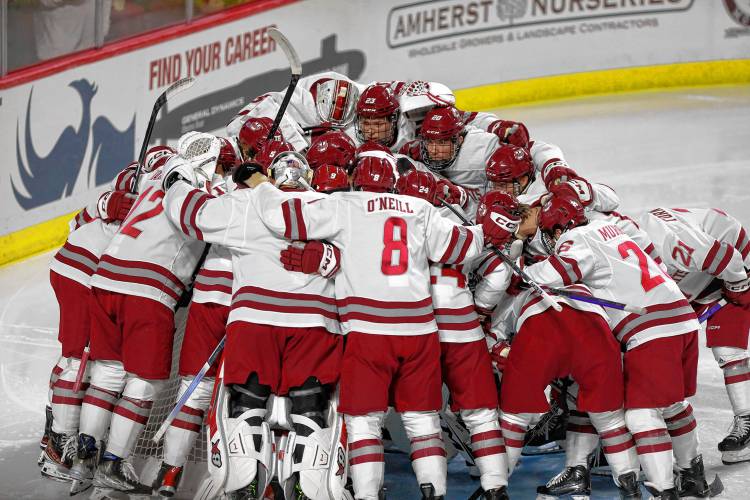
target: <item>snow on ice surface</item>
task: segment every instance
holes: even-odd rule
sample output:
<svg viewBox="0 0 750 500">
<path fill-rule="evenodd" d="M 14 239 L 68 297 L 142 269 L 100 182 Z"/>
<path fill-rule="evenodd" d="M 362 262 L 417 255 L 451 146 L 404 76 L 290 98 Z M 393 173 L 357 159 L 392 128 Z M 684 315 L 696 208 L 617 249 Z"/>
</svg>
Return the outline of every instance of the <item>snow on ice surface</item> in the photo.
<svg viewBox="0 0 750 500">
<path fill-rule="evenodd" d="M 501 117 L 525 121 L 535 138 L 561 146 L 570 165 L 592 181 L 606 183 L 616 189 L 622 200 L 620 211 L 634 217 L 655 206 L 680 207 L 722 207 L 750 227 L 749 191 L 750 169 L 750 86 L 720 87 L 615 95 L 496 110 Z M 47 266 L 52 252 L 0 269 L 0 459 L 0 498 L 67 498 L 67 485 L 40 479 L 36 464 L 49 373 L 60 351 L 56 339 L 57 304 L 49 284 Z M 740 499 L 750 498 L 750 464 L 723 466 L 715 444 L 725 436 L 732 417 L 721 373 L 707 348 L 703 347 L 700 356 L 698 393 L 693 399 L 707 474 L 720 473 L 726 488 L 721 498 Z M 534 498 L 536 486 L 545 482 L 563 466 L 562 454 L 539 457 L 525 457 L 511 479 L 510 495 L 516 500 Z M 391 499 L 420 498 L 406 455 L 387 455 L 387 485 Z M 449 499 L 466 499 L 479 483 L 470 480 L 459 457 L 449 465 Z M 594 480 L 594 498 L 618 498 L 615 490 L 607 478 Z"/>
</svg>

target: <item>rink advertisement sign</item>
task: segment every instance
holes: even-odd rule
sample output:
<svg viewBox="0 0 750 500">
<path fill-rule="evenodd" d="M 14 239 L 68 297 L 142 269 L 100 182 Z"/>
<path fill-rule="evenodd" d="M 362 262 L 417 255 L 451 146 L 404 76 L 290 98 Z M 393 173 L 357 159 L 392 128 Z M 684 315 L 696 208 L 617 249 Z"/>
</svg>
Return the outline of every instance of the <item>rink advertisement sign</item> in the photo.
<svg viewBox="0 0 750 500">
<path fill-rule="evenodd" d="M 750 37 L 724 35 L 729 29 L 744 31 L 750 10 L 747 1 L 700 2 L 693 0 L 438 0 L 433 2 L 396 0 L 320 0 L 294 3 L 79 66 L 0 91 L 0 144 L 3 157 L 0 172 L 0 235 L 68 213 L 92 201 L 127 163 L 137 154 L 155 98 L 170 84 L 189 75 L 197 78 L 196 84 L 162 108 L 151 142 L 175 144 L 179 135 L 194 129 L 220 134 L 234 114 L 259 94 L 285 88 L 290 78 L 286 58 L 267 35 L 268 26 L 279 26 L 295 46 L 303 63 L 303 76 L 326 70 L 338 71 L 362 82 L 421 79 L 441 82 L 455 89 L 561 74 L 679 62 L 748 58 Z"/>
</svg>

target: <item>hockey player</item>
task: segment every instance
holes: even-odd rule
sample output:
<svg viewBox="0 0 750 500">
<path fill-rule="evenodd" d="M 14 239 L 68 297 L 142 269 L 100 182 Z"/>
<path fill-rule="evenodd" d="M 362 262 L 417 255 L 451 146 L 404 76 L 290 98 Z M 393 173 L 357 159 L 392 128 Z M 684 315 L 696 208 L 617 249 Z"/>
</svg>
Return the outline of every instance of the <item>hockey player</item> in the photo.
<svg viewBox="0 0 750 500">
<path fill-rule="evenodd" d="M 84 381 L 79 392 L 73 391 L 83 352 L 89 341 L 90 319 L 89 313 L 90 279 L 103 251 L 132 206 L 135 197 L 129 194 L 136 163 L 132 163 L 116 176 L 109 190 L 102 194 L 95 202 L 81 210 L 70 223 L 71 232 L 62 248 L 54 255 L 50 264 L 50 281 L 60 307 L 60 316 L 58 337 L 62 350 L 60 360 L 53 370 L 51 384 L 51 395 L 49 412 L 51 419 L 48 444 L 41 457 L 42 474 L 57 479 L 70 479 L 69 471 L 76 448 L 75 444 L 83 395 L 88 384 Z M 159 150 L 152 148 L 146 158 L 147 165 L 154 162 Z"/>
<path fill-rule="evenodd" d="M 677 498 L 672 472 L 672 441 L 668 429 L 673 422 L 678 428 L 673 433 L 693 442 L 696 450 L 695 418 L 685 398 L 695 394 L 697 365 L 697 318 L 674 281 L 626 235 L 615 225 L 600 221 L 587 222 L 582 204 L 571 198 L 552 196 L 541 209 L 539 218 L 543 241 L 554 254 L 546 260 L 526 269 L 530 278 L 540 283 L 559 286 L 580 282 L 587 285 L 595 295 L 608 299 L 622 301 L 645 310 L 644 315 L 608 310 L 612 331 L 624 349 L 625 396 L 626 422 L 635 439 L 639 459 L 648 479 L 647 486 L 657 498 Z M 708 489 L 702 474 L 694 479 L 702 488 Z M 652 368 L 655 359 L 661 365 L 657 374 Z"/>
<path fill-rule="evenodd" d="M 286 272 L 279 260 L 279 253 L 289 245 L 282 235 L 275 235 L 262 221 L 265 208 L 250 189 L 239 189 L 221 197 L 211 198 L 177 178 L 192 180 L 192 172 L 178 169 L 165 175 L 165 187 L 173 183 L 164 203 L 170 219 L 190 237 L 225 246 L 233 256 L 234 294 L 228 321 L 223 382 L 228 389 L 229 406 L 224 424 L 229 441 L 242 434 L 257 450 L 247 449 L 245 455 L 233 454 L 229 475 L 221 480 L 225 492 L 241 492 L 255 496 L 262 493 L 270 481 L 275 458 L 260 453 L 274 445 L 270 426 L 275 425 L 294 432 L 300 448 L 288 454 L 283 469 L 302 463 L 302 470 L 292 483 L 283 482 L 285 491 L 303 494 L 309 487 L 318 488 L 321 484 L 309 484 L 316 471 L 309 468 L 314 446 L 327 435 L 325 414 L 332 389 L 338 380 L 343 343 L 339 330 L 333 286 L 325 277 Z M 272 158 L 269 169 L 276 184 L 297 202 L 319 201 L 325 196 L 308 191 L 310 171 L 303 157 L 294 152 L 282 151 L 278 155 L 267 153 Z M 334 273 L 337 267 L 334 260 L 322 273 Z M 304 232 L 289 232 L 296 239 L 304 239 Z M 251 464 L 251 469 L 243 474 L 243 464 Z M 269 414 L 266 410 L 267 402 L 273 409 Z M 335 473 L 336 461 L 330 461 Z"/>
<path fill-rule="evenodd" d="M 311 169 L 314 171 L 319 167 L 323 165 L 335 165 L 344 169 L 350 173 L 354 166 L 356 153 L 356 147 L 352 139 L 342 131 L 334 130 L 322 134 L 316 137 L 311 143 L 310 147 L 305 154 L 306 158 Z"/>
<path fill-rule="evenodd" d="M 440 341 L 442 378 L 450 392 L 451 410 L 459 413 L 463 422 L 469 430 L 473 459 L 480 473 L 480 481 L 486 499 L 507 499 L 507 464 L 497 410 L 497 395 L 484 333 L 474 308 L 473 297 L 467 286 L 468 278 L 462 266 L 437 263 L 430 263 L 431 292 Z M 397 180 L 397 190 L 399 194 L 421 198 L 439 207 L 437 183 L 431 173 L 412 170 Z M 448 209 L 443 209 L 449 218 L 456 218 Z"/>
<path fill-rule="evenodd" d="M 141 484 L 127 459 L 148 419 L 153 400 L 170 374 L 174 328 L 174 309 L 182 293 L 190 283 L 204 245 L 187 237 L 169 221 L 163 212 L 161 183 L 164 169 L 172 162 L 200 166 L 204 189 L 213 174 L 220 149 L 220 141 L 211 135 L 192 132 L 181 137 L 177 149 L 178 155 L 172 157 L 160 168 L 139 179 L 139 197 L 129 215 L 106 249 L 91 280 L 92 291 L 91 382 L 84 398 L 78 440 L 78 476 L 82 482 L 91 480 L 96 466 L 95 486 L 137 494 L 151 494 L 151 487 Z M 108 427 L 109 433 L 106 448 L 97 467 L 96 457 Z"/>
<path fill-rule="evenodd" d="M 329 194 L 334 192 L 343 191 L 350 191 L 350 186 L 347 171 L 342 167 L 332 164 L 323 164 L 313 171 L 311 186 L 316 192 Z"/>
<path fill-rule="evenodd" d="M 178 398 L 183 394 L 225 334 L 231 301 L 233 277 L 231 255 L 227 249 L 219 245 L 211 245 L 193 283 L 192 294 L 185 331 L 180 353 L 179 372 L 181 379 Z M 210 403 L 216 369 L 215 364 L 206 373 L 168 428 L 164 437 L 164 457 L 152 488 L 163 496 L 173 496 L 177 490 L 188 455 L 201 431 L 204 415 Z M 228 191 L 226 179 L 240 163 L 239 154 L 230 143 L 231 139 L 222 137 L 220 152 L 210 190 L 210 195 L 221 196 Z"/>
<path fill-rule="evenodd" d="M 406 119 L 401 117 L 399 99 L 391 85 L 380 83 L 369 85 L 362 93 L 356 105 L 355 129 L 357 138 L 360 143 L 373 142 L 383 146 L 393 152 L 398 151 L 401 146 L 415 137 L 414 129 Z"/>
<path fill-rule="evenodd" d="M 266 141 L 271 130 L 273 122 L 272 118 L 262 117 L 249 117 L 242 125 L 237 136 L 237 144 L 243 159 L 246 161 L 253 161 L 256 155 Z M 280 130 L 276 132 L 274 139 L 283 140 L 283 135 Z"/>
<path fill-rule="evenodd" d="M 342 369 L 340 410 L 346 415 L 351 472 L 356 499 L 378 499 L 382 487 L 384 468 L 381 431 L 384 415 L 390 400 L 401 414 L 412 445 L 412 464 L 424 498 L 444 498 L 446 465 L 437 412 L 440 406 L 439 342 L 429 289 L 428 260 L 458 264 L 478 254 L 485 239 L 490 240 L 498 229 L 491 218 L 484 229 L 460 227 L 444 218 L 427 202 L 391 194 L 395 184 L 391 165 L 384 158 L 364 157 L 355 169 L 353 185 L 357 192 L 336 194 L 314 203 L 295 203 L 272 189 L 257 172 L 246 181 L 266 206 L 280 206 L 273 219 L 287 221 L 277 230 L 280 234 L 301 233 L 310 239 L 328 239 L 342 250 L 341 275 L 336 281 L 336 294 L 343 331 L 347 333 L 347 342 Z"/>
<path fill-rule="evenodd" d="M 747 350 L 750 327 L 750 298 L 748 274 L 750 267 L 750 243 L 747 232 L 735 218 L 720 209 L 706 209 L 656 208 L 644 214 L 641 220 L 644 228 L 654 240 L 669 273 L 697 310 L 704 311 L 722 297 L 729 303 L 708 319 L 706 331 L 707 343 L 724 373 L 725 386 L 735 417 L 731 433 L 718 444 L 724 464 L 750 460 L 750 358 Z M 691 471 L 692 465 L 688 459 L 698 451 L 691 449 L 691 454 L 683 457 L 677 456 L 681 470 Z"/>
</svg>

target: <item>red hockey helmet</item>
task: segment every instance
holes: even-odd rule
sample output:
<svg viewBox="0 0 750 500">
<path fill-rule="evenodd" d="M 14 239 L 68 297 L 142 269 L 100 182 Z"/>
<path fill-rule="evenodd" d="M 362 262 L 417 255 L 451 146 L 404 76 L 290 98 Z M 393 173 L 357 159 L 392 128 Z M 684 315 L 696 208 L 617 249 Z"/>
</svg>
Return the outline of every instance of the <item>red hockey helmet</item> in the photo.
<svg viewBox="0 0 750 500">
<path fill-rule="evenodd" d="M 453 106 L 441 106 L 432 108 L 426 114 L 419 133 L 421 140 L 421 157 L 426 166 L 434 171 L 441 171 L 450 166 L 455 160 L 459 152 L 464 131 L 464 122 L 459 112 Z"/>
<path fill-rule="evenodd" d="M 527 150 L 523 148 L 511 145 L 502 144 L 490 157 L 487 163 L 485 171 L 488 181 L 494 184 L 512 184 L 512 187 L 504 186 L 499 188 L 507 192 L 511 190 L 514 197 L 524 192 L 533 179 L 534 167 L 530 156 Z M 520 181 L 526 175 L 526 184 L 522 185 Z"/>
<path fill-rule="evenodd" d="M 142 172 L 149 173 L 163 166 L 170 157 L 177 153 L 174 149 L 170 147 L 162 145 L 157 145 L 149 149 L 146 153 L 142 167 Z"/>
<path fill-rule="evenodd" d="M 359 93 L 358 89 L 351 81 L 340 79 L 323 78 L 315 82 L 311 87 L 310 91 L 315 101 L 317 114 L 321 122 L 340 128 L 346 127 L 354 119 L 355 111 L 355 107 L 358 101 Z"/>
<path fill-rule="evenodd" d="M 311 168 L 315 169 L 325 164 L 335 165 L 348 170 L 352 167 L 355 158 L 356 148 L 354 142 L 350 139 L 348 135 L 341 131 L 336 130 L 324 133 L 313 140 L 307 152 L 306 157 Z"/>
<path fill-rule="evenodd" d="M 390 86 L 379 84 L 373 84 L 366 88 L 359 98 L 356 108 L 356 116 L 355 127 L 358 139 L 362 142 L 374 141 L 389 147 L 395 142 L 397 134 L 397 125 L 399 114 L 399 101 Z"/>
<path fill-rule="evenodd" d="M 488 132 L 492 133 L 498 136 L 501 142 L 528 149 L 530 142 L 530 136 L 527 128 L 523 123 L 510 120 L 499 120 L 492 123 L 488 128 Z"/>
<path fill-rule="evenodd" d="M 396 186 L 396 192 L 400 194 L 421 198 L 435 205 L 439 204 L 436 197 L 437 193 L 437 182 L 434 176 L 427 172 L 412 169 L 398 179 Z"/>
<path fill-rule="evenodd" d="M 494 205 L 502 208 L 511 215 L 517 216 L 521 215 L 520 205 L 517 199 L 511 195 L 498 190 L 493 190 L 485 193 L 480 199 L 477 207 L 476 220 L 476 224 L 483 224 L 484 218 Z"/>
<path fill-rule="evenodd" d="M 266 140 L 273 124 L 273 119 L 266 117 L 252 117 L 247 120 L 243 124 L 238 135 L 238 143 L 241 152 L 245 160 L 251 160 L 258 152 L 262 145 Z M 283 139 L 280 130 L 277 130 L 274 138 Z"/>
<path fill-rule="evenodd" d="M 543 205 L 539 214 L 539 227 L 542 231 L 551 235 L 557 230 L 565 231 L 578 226 L 587 222 L 584 211 L 584 207 L 577 198 L 570 196 L 559 196 L 553 194 Z"/>
<path fill-rule="evenodd" d="M 385 146 L 377 142 L 371 141 L 367 141 L 356 148 L 355 154 L 356 158 L 359 158 L 373 152 L 380 152 L 384 153 L 391 154 L 391 151 Z"/>
<path fill-rule="evenodd" d="M 294 151 L 291 145 L 283 140 L 274 139 L 263 144 L 255 156 L 254 161 L 262 165 L 267 170 L 271 165 L 278 154 L 287 151 Z"/>
<path fill-rule="evenodd" d="M 311 185 L 316 192 L 329 193 L 340 191 L 350 191 L 349 181 L 346 170 L 340 166 L 331 164 L 324 164 L 317 167 L 313 172 Z"/>
<path fill-rule="evenodd" d="M 358 160 L 358 161 L 353 173 L 352 182 L 352 186 L 356 190 L 375 192 L 393 192 L 395 187 L 395 177 L 394 168 L 391 162 L 386 158 L 371 156 L 366 156 Z"/>
<path fill-rule="evenodd" d="M 225 137 L 218 137 L 221 144 L 221 148 L 218 156 L 217 167 L 220 166 L 223 170 L 225 174 L 229 174 L 238 166 L 242 163 L 242 160 L 234 139 Z"/>
</svg>

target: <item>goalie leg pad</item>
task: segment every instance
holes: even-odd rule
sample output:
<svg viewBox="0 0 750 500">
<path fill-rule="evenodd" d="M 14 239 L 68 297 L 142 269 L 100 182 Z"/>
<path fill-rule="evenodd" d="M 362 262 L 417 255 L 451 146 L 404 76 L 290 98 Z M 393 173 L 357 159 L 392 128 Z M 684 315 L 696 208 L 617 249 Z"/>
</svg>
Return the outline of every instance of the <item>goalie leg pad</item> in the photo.
<svg viewBox="0 0 750 500">
<path fill-rule="evenodd" d="M 302 386 L 289 389 L 289 396 L 292 405 L 291 412 L 294 415 L 300 415 L 308 418 L 314 421 L 319 428 L 325 426 L 325 412 L 330 396 L 328 390 L 314 377 L 309 377 Z M 299 435 L 303 435 L 307 428 L 301 425 L 299 428 L 295 427 L 295 432 Z"/>
<path fill-rule="evenodd" d="M 668 407 L 663 410 L 663 415 L 672 442 L 673 452 L 677 465 L 682 469 L 689 469 L 691 465 L 691 461 L 699 454 L 698 448 L 699 444 L 698 440 L 696 419 L 693 414 L 693 407 L 686 401 L 681 401 Z"/>
<path fill-rule="evenodd" d="M 624 474 L 633 472 L 637 475 L 640 468 L 634 440 L 626 425 L 624 410 L 594 413 L 589 414 L 590 420 L 601 438 L 603 451 L 611 468 L 615 481 Z"/>
<path fill-rule="evenodd" d="M 230 409 L 229 414 L 232 418 L 236 418 L 240 415 L 252 409 L 265 409 L 268 399 L 271 394 L 271 389 L 268 385 L 260 384 L 257 373 L 251 373 L 248 378 L 245 384 L 232 384 L 230 387 Z M 251 425 L 259 425 L 259 421 Z"/>
<path fill-rule="evenodd" d="M 460 414 L 470 433 L 472 455 L 476 465 L 480 472 L 480 481 L 482 488 L 486 491 L 507 485 L 508 481 L 507 472 L 508 468 L 504 442 L 500 426 L 497 410 L 493 409 L 477 409 L 473 410 L 461 410 Z"/>
<path fill-rule="evenodd" d="M 80 359 L 72 358 L 62 358 L 66 360 L 63 368 L 52 387 L 52 398 L 51 403 L 53 418 L 52 430 L 58 433 L 66 434 L 77 433 L 80 419 L 80 413 L 85 391 L 88 387 L 88 375 L 84 373 L 80 390 L 74 393 L 73 389 L 80 364 Z M 86 372 L 90 372 L 87 367 Z"/>
<path fill-rule="evenodd" d="M 438 413 L 434 411 L 409 411 L 402 414 L 402 419 L 406 432 L 410 439 L 411 447 L 410 458 L 419 485 L 431 483 L 437 496 L 445 495 L 447 487 L 447 455 L 442 437 Z"/>
<path fill-rule="evenodd" d="M 210 402 L 210 398 L 214 382 L 214 378 L 204 378 L 199 383 L 165 433 L 164 446 L 164 461 L 168 464 L 174 466 L 182 466 L 186 463 L 187 457 L 201 431 L 204 414 Z M 192 377 L 182 377 L 178 400 L 192 381 Z"/>
<path fill-rule="evenodd" d="M 91 363 L 91 373 L 90 384 L 84 396 L 80 417 L 80 427 L 79 432 L 94 437 L 97 442 L 101 441 L 110 425 L 112 414 L 120 394 L 125 386 L 126 373 L 121 362 L 114 361 L 96 360 Z"/>
<path fill-rule="evenodd" d="M 225 492 L 232 492 L 248 486 L 257 478 L 257 486 L 256 491 L 260 494 L 265 491 L 274 475 L 275 469 L 274 435 L 265 419 L 266 409 L 253 409 L 245 412 L 237 418 L 228 418 L 225 423 L 227 431 L 226 447 L 227 467 L 226 481 L 224 488 Z M 252 425 L 248 422 L 258 422 L 259 420 L 261 425 Z"/>
<path fill-rule="evenodd" d="M 114 409 L 106 451 L 120 458 L 127 458 L 135 445 L 137 439 L 147 422 L 156 395 L 166 382 L 162 380 L 150 380 L 142 379 L 132 374 L 128 374 L 125 387 L 122 395 Z"/>
<path fill-rule="evenodd" d="M 348 457 L 355 498 L 377 499 L 384 483 L 384 452 L 381 431 L 385 417 L 385 412 L 373 412 L 365 415 L 345 415 L 346 430 L 348 435 L 349 450 Z"/>
</svg>

